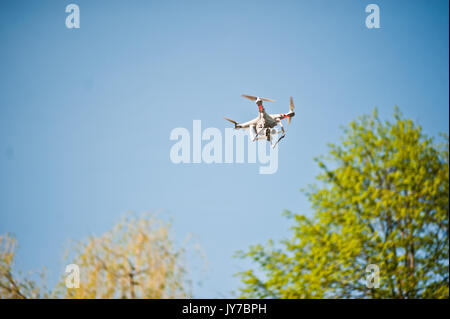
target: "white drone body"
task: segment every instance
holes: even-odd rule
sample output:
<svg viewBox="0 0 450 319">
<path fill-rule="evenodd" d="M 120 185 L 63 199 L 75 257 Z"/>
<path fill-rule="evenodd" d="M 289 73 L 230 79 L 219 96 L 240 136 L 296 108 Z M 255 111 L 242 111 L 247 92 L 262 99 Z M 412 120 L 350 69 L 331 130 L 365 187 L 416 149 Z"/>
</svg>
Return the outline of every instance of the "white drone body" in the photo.
<svg viewBox="0 0 450 319">
<path fill-rule="evenodd" d="M 258 105 L 259 111 L 258 117 L 250 121 L 241 124 L 235 121 L 225 117 L 223 117 L 227 120 L 231 122 L 235 125 L 235 129 L 249 129 L 250 134 L 253 141 L 261 139 L 265 139 L 270 142 L 273 148 L 277 145 L 280 140 L 285 137 L 285 130 L 281 121 L 283 119 L 287 119 L 290 124 L 291 118 L 295 116 L 293 99 L 294 98 L 290 97 L 290 104 L 288 113 L 276 114 L 267 114 L 263 106 L 263 101 L 274 102 L 276 101 L 270 99 L 246 95 L 243 94 L 242 96 L 249 99 L 254 101 Z M 279 133 L 283 133 L 282 134 L 275 144 L 272 145 L 272 135 Z M 278 131 L 274 128 L 279 124 L 281 129 L 282 130 Z"/>
</svg>

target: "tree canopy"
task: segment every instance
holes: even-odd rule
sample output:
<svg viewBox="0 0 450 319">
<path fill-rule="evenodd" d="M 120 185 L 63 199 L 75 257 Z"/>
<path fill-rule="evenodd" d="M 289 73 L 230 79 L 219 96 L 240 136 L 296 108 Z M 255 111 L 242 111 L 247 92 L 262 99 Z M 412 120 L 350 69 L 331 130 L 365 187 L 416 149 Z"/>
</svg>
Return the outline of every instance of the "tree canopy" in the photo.
<svg viewBox="0 0 450 319">
<path fill-rule="evenodd" d="M 449 151 L 448 136 L 442 135 L 443 142 L 439 143 L 424 134 L 421 127 L 403 116 L 396 107 L 393 121 L 381 121 L 375 109 L 372 115 L 362 116 L 343 129 L 344 133 L 340 144 L 329 144 L 329 153 L 316 159 L 321 172 L 317 177 L 317 183 L 303 190 L 310 202 L 313 210 L 313 215 L 286 213 L 293 219 L 292 236 L 275 244 L 271 239 L 266 245 L 256 245 L 243 252 L 239 252 L 238 256 L 252 260 L 256 267 L 240 273 L 243 285 L 240 289 L 241 297 L 255 298 L 449 298 Z M 367 265 L 376 265 L 379 270 L 379 288 L 367 286 Z"/>
<path fill-rule="evenodd" d="M 64 273 L 53 291 L 47 292 L 45 286 L 39 285 L 28 276 L 18 276 L 14 270 L 14 259 L 16 252 L 15 239 L 9 235 L 0 236 L 0 298 L 150 298 L 154 299 L 165 298 L 187 298 L 192 296 L 191 283 L 188 278 L 186 264 L 184 258 L 186 250 L 185 244 L 178 247 L 174 244 L 170 224 L 149 213 L 140 217 L 132 215 L 127 215 L 110 230 L 99 236 L 91 236 L 84 240 L 76 242 L 69 247 L 65 264 L 77 265 L 79 272 L 79 287 L 67 287 L 68 274 Z"/>
<path fill-rule="evenodd" d="M 0 235 L 0 299 L 17 299 L 40 298 L 47 298 L 49 295 L 45 283 L 45 272 L 43 271 L 36 273 L 21 274 L 21 272 L 15 271 L 15 255 L 17 246 L 17 242 L 13 236 L 8 234 L 4 235 Z M 40 282 L 36 282 L 35 278 L 36 274 L 40 276 Z"/>
<path fill-rule="evenodd" d="M 60 287 L 64 287 L 64 298 L 149 298 L 155 299 L 166 298 L 185 298 L 191 296 L 190 283 L 186 278 L 186 270 L 183 258 L 184 247 L 176 248 L 170 235 L 170 225 L 152 215 L 140 219 L 130 215 L 125 217 L 111 230 L 100 236 L 91 236 L 87 240 L 76 243 L 71 263 L 78 265 L 80 269 L 80 289 L 65 288 L 65 280 L 61 280 Z"/>
</svg>

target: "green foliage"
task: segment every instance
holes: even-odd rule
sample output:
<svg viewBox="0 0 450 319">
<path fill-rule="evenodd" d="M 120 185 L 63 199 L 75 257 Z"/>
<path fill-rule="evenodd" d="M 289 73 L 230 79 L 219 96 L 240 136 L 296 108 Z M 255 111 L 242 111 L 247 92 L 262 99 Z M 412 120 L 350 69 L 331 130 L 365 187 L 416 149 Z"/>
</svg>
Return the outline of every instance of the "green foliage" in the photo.
<svg viewBox="0 0 450 319">
<path fill-rule="evenodd" d="M 271 242 L 266 246 L 258 245 L 250 247 L 248 251 L 237 253 L 242 258 L 250 258 L 258 268 L 239 273 L 244 284 L 240 291 L 243 298 L 449 298 L 449 151 L 448 136 L 443 136 L 444 144 L 437 144 L 423 133 L 421 127 L 404 118 L 396 108 L 393 123 L 380 121 L 376 109 L 371 116 L 360 117 L 344 129 L 344 137 L 339 145 L 329 144 L 329 154 L 316 160 L 322 172 L 317 178 L 319 184 L 311 186 L 305 192 L 315 212 L 312 217 L 290 213 L 295 221 L 292 238 L 275 245 Z M 366 266 L 374 263 L 380 268 L 380 287 L 368 289 L 366 285 Z"/>
</svg>

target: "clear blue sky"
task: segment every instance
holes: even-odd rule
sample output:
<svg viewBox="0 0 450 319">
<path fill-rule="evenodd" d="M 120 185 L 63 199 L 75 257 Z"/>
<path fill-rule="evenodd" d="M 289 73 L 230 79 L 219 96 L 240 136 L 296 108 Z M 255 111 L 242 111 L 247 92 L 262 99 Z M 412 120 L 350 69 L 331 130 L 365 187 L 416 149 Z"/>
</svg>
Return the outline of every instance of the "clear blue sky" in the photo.
<svg viewBox="0 0 450 319">
<path fill-rule="evenodd" d="M 196 235 L 210 263 L 206 276 L 194 270 L 193 279 L 204 283 L 195 287 L 195 297 L 230 297 L 240 282 L 233 274 L 249 266 L 246 262 L 232 258 L 233 253 L 250 245 L 288 236 L 289 221 L 280 216 L 284 209 L 311 214 L 309 204 L 298 189 L 313 182 L 318 170 L 312 158 L 326 151 L 326 143 L 336 141 L 341 133 L 339 127 L 377 106 L 383 119 L 392 115 L 394 105 L 398 105 L 405 115 L 419 122 L 430 136 L 449 131 L 449 36 L 448 1 L 260 1 L 97 1 L 84 0 L 62 1 L 8 1 L 0 2 L 0 233 L 12 232 L 19 241 L 18 266 L 25 271 L 48 267 L 51 283 L 63 272 L 62 258 L 65 245 L 70 238 L 75 240 L 106 231 L 126 212 L 162 211 L 173 219 L 176 238 L 180 242 L 189 232 Z M 260 176 L 256 164 L 176 165 L 169 160 L 170 132 L 175 127 L 191 128 L 193 119 L 201 119 L 203 127 L 230 128 L 223 115 L 242 121 L 256 116 L 256 106 L 241 97 L 242 92 L 277 99 L 277 103 L 266 105 L 271 112 L 286 112 L 290 94 L 296 101 L 296 116 L 280 146 L 278 173 Z M 81 13 L 81 29 L 70 30 L 65 27 L 65 5 L 78 3 Z M 366 29 L 365 6 L 377 2 L 381 11 L 381 29 Z"/>
</svg>

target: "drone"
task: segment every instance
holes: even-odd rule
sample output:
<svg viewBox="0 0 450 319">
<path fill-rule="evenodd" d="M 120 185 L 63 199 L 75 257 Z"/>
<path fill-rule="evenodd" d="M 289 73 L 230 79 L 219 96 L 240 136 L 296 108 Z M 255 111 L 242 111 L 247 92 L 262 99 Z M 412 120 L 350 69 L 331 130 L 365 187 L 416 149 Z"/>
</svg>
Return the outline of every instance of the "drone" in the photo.
<svg viewBox="0 0 450 319">
<path fill-rule="evenodd" d="M 263 101 L 271 102 L 275 102 L 275 100 L 242 94 L 241 96 L 256 102 L 259 109 L 258 117 L 247 122 L 241 124 L 226 117 L 224 119 L 234 124 L 234 129 L 249 129 L 250 135 L 253 141 L 265 139 L 271 143 L 273 148 L 285 137 L 286 133 L 281 120 L 287 118 L 289 125 L 293 116 L 295 116 L 293 99 L 291 96 L 290 99 L 289 112 L 280 114 L 267 114 L 263 106 Z M 272 145 L 272 135 L 282 133 L 278 140 Z M 276 125 L 280 125 L 281 130 L 277 131 Z"/>
</svg>

